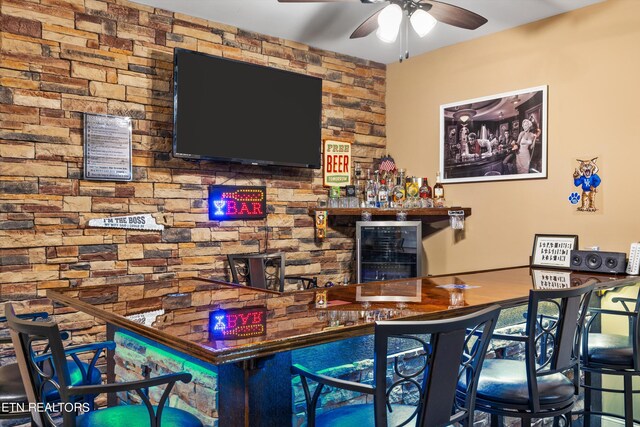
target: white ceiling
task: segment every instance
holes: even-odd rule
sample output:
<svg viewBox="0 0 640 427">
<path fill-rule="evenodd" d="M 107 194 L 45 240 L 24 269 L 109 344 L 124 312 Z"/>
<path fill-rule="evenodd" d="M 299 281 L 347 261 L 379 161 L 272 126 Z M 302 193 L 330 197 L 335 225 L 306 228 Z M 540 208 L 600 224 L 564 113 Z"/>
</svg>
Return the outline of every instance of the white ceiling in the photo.
<svg viewBox="0 0 640 427">
<path fill-rule="evenodd" d="M 391 45 L 379 41 L 374 33 L 361 39 L 351 40 L 349 36 L 361 22 L 383 7 L 383 4 L 340 3 L 335 1 L 330 3 L 279 3 L 275 0 L 135 0 L 140 3 L 215 21 L 259 33 L 295 41 L 319 48 L 385 63 L 397 62 L 400 54 L 399 40 Z M 489 22 L 475 31 L 461 29 L 440 23 L 422 40 L 412 30 L 409 45 L 411 56 L 507 29 L 603 1 L 599 0 L 447 0 L 447 2 L 470 10 L 487 18 Z"/>
</svg>

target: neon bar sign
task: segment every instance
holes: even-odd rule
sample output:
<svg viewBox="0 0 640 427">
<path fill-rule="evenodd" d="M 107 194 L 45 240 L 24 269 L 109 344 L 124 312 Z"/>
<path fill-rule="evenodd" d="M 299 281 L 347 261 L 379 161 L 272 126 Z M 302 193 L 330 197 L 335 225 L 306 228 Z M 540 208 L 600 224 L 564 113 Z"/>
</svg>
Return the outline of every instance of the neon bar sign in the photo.
<svg viewBox="0 0 640 427">
<path fill-rule="evenodd" d="M 241 309 L 217 310 L 210 313 L 209 321 L 210 340 L 218 340 L 241 339 L 266 335 L 266 319 L 267 311 L 265 307 L 253 307 L 255 308 Z"/>
<path fill-rule="evenodd" d="M 266 187 L 262 186 L 233 186 L 218 185 L 209 187 L 209 196 L 208 200 L 209 208 L 209 220 L 256 219 L 261 219 L 266 217 Z"/>
</svg>

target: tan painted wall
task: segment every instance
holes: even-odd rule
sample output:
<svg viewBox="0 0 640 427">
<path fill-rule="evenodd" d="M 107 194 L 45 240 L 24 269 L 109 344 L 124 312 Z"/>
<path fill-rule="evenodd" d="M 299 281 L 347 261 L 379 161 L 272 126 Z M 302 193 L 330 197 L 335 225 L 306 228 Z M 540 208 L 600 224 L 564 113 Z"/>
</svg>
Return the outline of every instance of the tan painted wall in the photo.
<svg viewBox="0 0 640 427">
<path fill-rule="evenodd" d="M 437 273 L 527 264 L 535 233 L 579 234 L 581 247 L 599 245 L 602 250 L 628 251 L 630 240 L 640 240 L 640 205 L 637 188 L 640 153 L 640 137 L 636 124 L 640 122 L 638 103 L 640 96 L 640 0 L 609 0 L 603 3 L 461 44 L 441 49 L 389 67 L 387 85 L 387 127 L 388 149 L 398 164 L 408 167 L 410 174 L 435 178 L 439 153 L 439 108 L 441 104 L 545 84 L 549 86 L 548 135 L 548 179 L 489 183 L 451 184 L 446 187 L 447 201 L 472 207 L 474 214 L 468 219 L 464 237 L 458 240 L 450 229 L 436 233 L 424 240 L 428 264 L 426 272 Z M 603 180 L 598 198 L 601 210 L 594 214 L 578 213 L 566 198 L 573 190 L 572 175 L 576 157 L 600 156 L 600 174 Z"/>
</svg>

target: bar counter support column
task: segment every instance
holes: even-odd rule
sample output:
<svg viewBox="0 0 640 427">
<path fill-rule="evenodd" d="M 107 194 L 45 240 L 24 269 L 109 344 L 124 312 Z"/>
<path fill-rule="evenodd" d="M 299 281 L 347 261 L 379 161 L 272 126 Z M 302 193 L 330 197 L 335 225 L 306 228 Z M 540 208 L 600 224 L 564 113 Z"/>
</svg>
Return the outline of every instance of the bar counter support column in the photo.
<svg viewBox="0 0 640 427">
<path fill-rule="evenodd" d="M 115 350 L 107 350 L 106 359 L 106 373 L 107 383 L 115 383 Z M 106 323 L 106 339 L 109 341 L 113 341 L 115 337 L 116 326 L 110 323 Z M 117 396 L 113 393 L 109 393 L 107 396 L 107 406 L 112 407 L 117 405 Z"/>
<path fill-rule="evenodd" d="M 285 425 L 291 425 L 292 415 L 291 360 L 291 351 L 286 351 L 269 357 L 219 365 L 219 392 L 218 396 L 219 418 L 219 427 L 281 427 Z"/>
</svg>

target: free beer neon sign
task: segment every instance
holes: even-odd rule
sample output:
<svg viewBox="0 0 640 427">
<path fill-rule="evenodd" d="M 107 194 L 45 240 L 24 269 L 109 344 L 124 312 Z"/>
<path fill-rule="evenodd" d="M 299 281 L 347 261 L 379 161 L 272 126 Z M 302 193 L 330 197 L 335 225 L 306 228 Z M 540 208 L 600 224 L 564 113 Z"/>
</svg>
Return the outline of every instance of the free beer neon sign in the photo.
<svg viewBox="0 0 640 427">
<path fill-rule="evenodd" d="M 267 313 L 265 307 L 253 307 L 255 308 L 239 309 L 217 310 L 210 313 L 209 331 L 211 340 L 220 340 L 239 339 L 266 335 L 266 317 Z"/>
<path fill-rule="evenodd" d="M 261 219 L 266 217 L 266 187 L 262 186 L 239 186 L 218 185 L 209 187 L 209 196 L 208 200 L 209 208 L 209 220 L 254 219 Z"/>
</svg>

